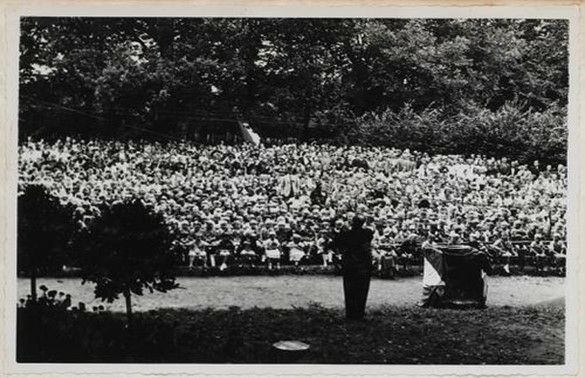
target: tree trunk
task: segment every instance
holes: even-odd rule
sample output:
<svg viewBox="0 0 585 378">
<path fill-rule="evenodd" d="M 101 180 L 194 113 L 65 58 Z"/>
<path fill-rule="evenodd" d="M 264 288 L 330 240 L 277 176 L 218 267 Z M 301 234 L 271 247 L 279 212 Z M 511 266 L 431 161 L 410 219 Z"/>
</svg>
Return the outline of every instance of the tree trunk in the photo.
<svg viewBox="0 0 585 378">
<path fill-rule="evenodd" d="M 36 268 L 34 267 L 32 267 L 30 272 L 31 276 L 30 279 L 31 289 L 31 293 L 32 301 L 36 301 L 37 299 L 37 288 L 36 290 L 37 283 Z"/>
<path fill-rule="evenodd" d="M 129 290 L 125 290 L 124 293 L 125 300 L 126 306 L 127 323 L 127 327 L 129 328 L 131 327 L 132 319 L 132 314 L 131 297 L 131 293 Z"/>
</svg>

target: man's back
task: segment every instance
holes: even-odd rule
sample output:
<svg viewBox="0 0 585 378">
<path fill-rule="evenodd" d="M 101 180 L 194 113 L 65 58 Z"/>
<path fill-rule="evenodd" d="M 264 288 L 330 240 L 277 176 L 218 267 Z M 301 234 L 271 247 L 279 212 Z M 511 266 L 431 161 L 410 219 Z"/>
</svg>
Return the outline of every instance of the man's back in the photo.
<svg viewBox="0 0 585 378">
<path fill-rule="evenodd" d="M 360 270 L 371 268 L 372 255 L 371 254 L 371 243 L 373 236 L 373 231 L 369 229 L 351 229 L 340 234 L 338 244 L 341 250 L 343 258 L 343 266 L 346 271 Z"/>
<path fill-rule="evenodd" d="M 369 229 L 364 229 L 364 217 L 357 215 L 352 219 L 352 229 L 347 231 L 342 232 L 339 236 L 338 245 L 342 253 L 344 294 L 345 300 L 346 318 L 350 320 L 361 320 L 364 316 L 367 299 L 370 283 L 372 265 L 371 244 L 373 237 L 373 231 Z"/>
</svg>

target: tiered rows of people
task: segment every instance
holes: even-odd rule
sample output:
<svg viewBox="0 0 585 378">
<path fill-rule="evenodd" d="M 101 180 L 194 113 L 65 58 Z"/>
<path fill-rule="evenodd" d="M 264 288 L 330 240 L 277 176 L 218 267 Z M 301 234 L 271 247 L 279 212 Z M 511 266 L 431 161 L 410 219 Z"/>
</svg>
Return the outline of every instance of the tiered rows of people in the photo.
<svg viewBox="0 0 585 378">
<path fill-rule="evenodd" d="M 206 265 L 226 268 L 235 255 L 257 258 L 276 270 L 281 261 L 329 263 L 334 256 L 320 240 L 332 240 L 334 235 L 355 212 L 368 216 L 370 226 L 376 229 L 374 256 L 396 255 L 397 260 L 418 258 L 405 245 L 409 239 L 430 237 L 445 240 L 455 234 L 464 242 L 480 242 L 501 258 L 518 258 L 531 254 L 544 257 L 559 256 L 566 254 L 566 204 L 567 172 L 564 165 L 540 167 L 539 162 L 526 166 L 517 162 L 480 156 L 435 155 L 377 147 L 340 147 L 331 145 L 297 144 L 262 146 L 197 145 L 190 142 L 167 142 L 84 140 L 68 138 L 52 142 L 29 140 L 19 146 L 19 189 L 30 183 L 43 184 L 64 203 L 76 205 L 75 217 L 81 229 L 101 213 L 99 208 L 132 198 L 138 198 L 155 211 L 164 214 L 169 226 L 177 236 L 177 245 L 192 246 L 191 257 L 207 258 Z M 526 241 L 518 249 L 511 240 Z"/>
<path fill-rule="evenodd" d="M 301 268 L 307 265 L 321 265 L 325 268 L 330 265 L 338 266 L 340 259 L 336 242 L 336 235 L 349 225 L 343 220 L 339 220 L 328 230 L 324 229 L 314 237 L 307 235 L 303 237 L 281 223 L 276 231 L 266 231 L 263 237 L 259 237 L 263 232 L 257 233 L 253 231 L 216 233 L 212 231 L 198 233 L 194 236 L 186 235 L 178 244 L 184 255 L 184 263 L 191 269 L 197 266 L 224 270 L 231 266 L 246 267 L 265 267 L 269 270 L 280 269 L 281 263 Z M 511 240 L 507 235 L 494 240 L 481 240 L 476 232 L 462 237 L 456 231 L 447 236 L 433 227 L 428 230 L 414 228 L 399 238 L 395 238 L 393 233 L 369 223 L 375 235 L 372 247 L 372 264 L 374 270 L 393 276 L 398 270 L 409 271 L 409 266 L 422 265 L 422 247 L 427 243 L 442 245 L 468 244 L 487 253 L 492 263 L 502 265 L 509 274 L 510 265 L 516 265 L 522 270 L 526 266 L 532 266 L 542 271 L 552 267 L 564 271 L 566 255 L 566 243 L 560 238 L 560 234 L 556 233 L 551 241 L 544 241 L 541 234 L 534 234 L 534 240 L 518 239 Z"/>
</svg>

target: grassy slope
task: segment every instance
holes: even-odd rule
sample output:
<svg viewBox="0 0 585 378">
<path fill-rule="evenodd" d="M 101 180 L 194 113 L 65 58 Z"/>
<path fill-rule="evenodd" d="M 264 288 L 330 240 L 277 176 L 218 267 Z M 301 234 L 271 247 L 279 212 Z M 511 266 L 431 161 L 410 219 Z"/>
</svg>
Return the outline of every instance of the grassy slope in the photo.
<svg viewBox="0 0 585 378">
<path fill-rule="evenodd" d="M 370 312 L 367 321 L 360 323 L 346 323 L 341 311 L 317 307 L 289 310 L 256 309 L 244 310 L 239 309 L 194 311 L 182 310 L 163 310 L 137 314 L 133 337 L 127 335 L 121 314 L 99 313 L 67 314 L 66 319 L 62 315 L 37 327 L 19 313 L 19 361 L 137 362 L 234 363 L 282 362 L 272 349 L 271 344 L 280 340 L 299 340 L 311 345 L 310 350 L 297 361 L 301 363 L 445 364 L 562 364 L 564 356 L 564 310 L 563 306 L 549 305 L 523 308 L 497 307 L 481 310 L 442 310 L 396 307 L 390 307 Z"/>
</svg>

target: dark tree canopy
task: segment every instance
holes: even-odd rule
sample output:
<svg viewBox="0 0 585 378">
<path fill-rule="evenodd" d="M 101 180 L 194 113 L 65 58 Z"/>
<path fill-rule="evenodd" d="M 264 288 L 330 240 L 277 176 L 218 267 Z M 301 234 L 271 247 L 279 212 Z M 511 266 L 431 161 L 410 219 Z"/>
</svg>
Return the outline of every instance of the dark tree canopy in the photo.
<svg viewBox="0 0 585 378">
<path fill-rule="evenodd" d="M 165 292 L 178 286 L 175 282 L 175 260 L 171 250 L 172 237 L 162 215 L 146 208 L 139 199 L 129 202 L 115 204 L 111 207 L 106 207 L 100 216 L 76 240 L 74 248 L 79 254 L 81 277 L 84 283 L 88 281 L 96 284 L 94 293 L 97 298 L 111 302 L 121 294 L 125 297 L 129 324 L 132 317 L 131 294 L 142 295 L 144 290 Z"/>
<path fill-rule="evenodd" d="M 568 88 L 568 21 L 536 19 L 321 19 L 263 18 L 30 18 L 22 18 L 20 73 L 21 137 L 32 135 L 52 136 L 67 134 L 164 138 L 187 137 L 209 142 L 209 134 L 236 133 L 236 118 L 244 117 L 265 137 L 323 138 L 332 141 L 358 126 L 362 117 L 390 112 L 398 114 L 407 108 L 418 114 L 435 111 L 438 120 L 453 123 L 485 110 L 494 113 L 512 107 L 520 113 L 532 112 L 555 117 L 556 125 L 564 125 Z"/>
<path fill-rule="evenodd" d="M 84 235 L 80 236 L 75 246 L 79 253 L 83 280 L 96 283 L 96 297 L 109 301 L 117 299 L 118 295 L 127 291 L 141 296 L 144 289 L 164 291 L 175 287 L 173 271 L 174 259 L 170 252 L 172 239 L 162 215 L 150 211 L 138 200 L 118 204 L 104 208 L 102 215 L 94 221 Z"/>
<path fill-rule="evenodd" d="M 47 189 L 40 185 L 29 185 L 18 198 L 18 228 L 17 232 L 18 260 L 18 270 L 31 275 L 31 270 L 35 270 L 37 274 L 59 272 L 67 258 L 68 244 L 74 231 L 72 216 L 72 210 L 70 206 L 62 206 L 57 198 L 49 194 Z"/>
</svg>

